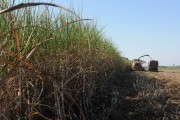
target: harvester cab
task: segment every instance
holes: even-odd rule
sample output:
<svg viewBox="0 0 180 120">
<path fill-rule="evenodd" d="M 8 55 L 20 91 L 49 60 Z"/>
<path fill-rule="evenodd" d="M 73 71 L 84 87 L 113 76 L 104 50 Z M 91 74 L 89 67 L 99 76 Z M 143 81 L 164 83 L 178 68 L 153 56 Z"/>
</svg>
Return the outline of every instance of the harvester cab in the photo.
<svg viewBox="0 0 180 120">
<path fill-rule="evenodd" d="M 148 55 L 144 55 L 142 56 L 141 56 L 137 59 L 133 59 L 132 62 L 132 70 L 135 71 L 145 71 L 145 68 L 143 66 L 144 63 L 147 63 L 145 61 L 140 59 L 141 58 L 147 56 L 151 59 L 150 60 L 148 64 L 148 71 L 157 72 L 158 72 L 158 61 L 156 60 L 152 60 L 152 58 Z"/>
</svg>

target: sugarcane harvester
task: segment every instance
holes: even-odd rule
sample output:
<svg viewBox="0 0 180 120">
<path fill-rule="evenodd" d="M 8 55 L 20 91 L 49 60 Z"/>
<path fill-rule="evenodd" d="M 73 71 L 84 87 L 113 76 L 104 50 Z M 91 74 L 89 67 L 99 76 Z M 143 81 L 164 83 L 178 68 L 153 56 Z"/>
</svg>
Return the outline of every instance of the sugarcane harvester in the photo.
<svg viewBox="0 0 180 120">
<path fill-rule="evenodd" d="M 148 56 L 150 59 L 150 60 L 148 64 L 148 71 L 157 72 L 158 72 L 158 61 L 156 60 L 152 60 L 152 58 L 148 55 L 145 55 L 141 56 L 137 59 L 133 59 L 132 62 L 132 70 L 135 71 L 145 71 L 145 69 L 142 65 L 146 62 L 142 60 L 140 58 Z"/>
</svg>

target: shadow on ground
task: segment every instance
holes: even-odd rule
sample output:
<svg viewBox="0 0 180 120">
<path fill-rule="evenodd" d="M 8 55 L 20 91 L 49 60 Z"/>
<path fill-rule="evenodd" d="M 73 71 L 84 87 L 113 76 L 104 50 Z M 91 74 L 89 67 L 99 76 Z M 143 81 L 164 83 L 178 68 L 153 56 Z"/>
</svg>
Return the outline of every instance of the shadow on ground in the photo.
<svg viewBox="0 0 180 120">
<path fill-rule="evenodd" d="M 155 120 L 159 119 L 170 120 L 176 120 L 180 119 L 180 95 L 178 85 L 167 86 L 163 83 L 153 77 L 148 77 L 142 72 L 131 72 L 123 74 L 118 74 L 115 76 L 111 76 L 110 78 L 107 82 L 102 84 L 94 90 L 94 92 L 91 97 L 91 114 L 89 114 L 89 118 L 92 119 L 91 118 L 99 120 L 121 120 L 119 119 L 126 120 Z"/>
</svg>

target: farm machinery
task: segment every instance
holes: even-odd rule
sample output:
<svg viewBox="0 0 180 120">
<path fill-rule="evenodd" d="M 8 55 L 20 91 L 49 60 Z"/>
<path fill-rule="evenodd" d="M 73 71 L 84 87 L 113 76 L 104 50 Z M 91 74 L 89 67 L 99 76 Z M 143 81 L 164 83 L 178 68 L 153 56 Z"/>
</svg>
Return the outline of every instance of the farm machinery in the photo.
<svg viewBox="0 0 180 120">
<path fill-rule="evenodd" d="M 145 57 L 146 57 L 146 56 L 150 58 L 150 60 L 148 64 L 148 71 L 157 72 L 158 72 L 158 61 L 156 60 L 152 60 L 152 58 L 148 55 L 144 55 L 142 56 L 141 56 L 137 59 L 133 59 L 132 62 L 132 70 L 135 71 L 145 71 L 145 69 L 142 65 L 145 63 L 147 63 L 139 58 Z"/>
</svg>

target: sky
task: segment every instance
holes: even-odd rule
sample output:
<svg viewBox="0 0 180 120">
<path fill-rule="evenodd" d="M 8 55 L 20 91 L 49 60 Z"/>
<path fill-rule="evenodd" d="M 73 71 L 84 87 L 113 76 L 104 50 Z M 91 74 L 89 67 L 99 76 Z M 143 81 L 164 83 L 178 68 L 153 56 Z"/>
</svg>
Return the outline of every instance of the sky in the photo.
<svg viewBox="0 0 180 120">
<path fill-rule="evenodd" d="M 148 54 L 150 55 L 152 59 L 159 61 L 159 65 L 164 66 L 180 65 L 180 4 L 180 0 L 110 0 L 50 0 L 35 0 L 33 1 L 49 2 L 53 1 L 53 3 L 58 4 L 67 8 L 71 8 L 73 4 L 74 9 L 78 12 L 80 11 L 84 19 L 85 18 L 94 19 L 97 23 L 100 29 L 104 28 L 105 35 L 110 38 L 115 47 L 120 51 L 123 56 L 128 58 L 131 60 L 140 57 L 141 55 Z M 142 59 L 148 62 L 150 59 L 148 58 L 144 58 Z"/>
</svg>

